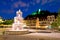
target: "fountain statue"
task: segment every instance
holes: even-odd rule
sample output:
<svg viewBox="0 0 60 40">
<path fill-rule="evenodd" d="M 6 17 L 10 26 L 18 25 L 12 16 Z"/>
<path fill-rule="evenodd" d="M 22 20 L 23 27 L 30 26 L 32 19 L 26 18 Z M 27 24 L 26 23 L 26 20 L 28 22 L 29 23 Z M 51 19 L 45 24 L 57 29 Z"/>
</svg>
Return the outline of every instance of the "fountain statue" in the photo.
<svg viewBox="0 0 60 40">
<path fill-rule="evenodd" d="M 27 26 L 23 23 L 23 19 L 21 10 L 20 10 L 16 12 L 16 17 L 14 17 L 14 23 L 12 25 L 12 30 L 22 30 L 24 26 Z"/>
<path fill-rule="evenodd" d="M 27 26 L 24 24 L 24 23 L 21 10 L 20 10 L 16 12 L 16 16 L 14 18 L 14 23 L 12 24 L 12 28 L 5 31 L 5 34 L 11 34 L 13 35 L 16 34 L 14 35 L 23 34 L 29 33 L 27 29 L 25 29 L 23 28 Z"/>
</svg>

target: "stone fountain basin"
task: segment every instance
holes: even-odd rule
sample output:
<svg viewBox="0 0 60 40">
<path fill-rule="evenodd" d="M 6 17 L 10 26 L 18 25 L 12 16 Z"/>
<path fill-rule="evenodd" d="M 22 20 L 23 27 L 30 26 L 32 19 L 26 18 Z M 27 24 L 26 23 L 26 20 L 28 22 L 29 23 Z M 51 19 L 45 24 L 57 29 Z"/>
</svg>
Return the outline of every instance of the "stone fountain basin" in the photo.
<svg viewBox="0 0 60 40">
<path fill-rule="evenodd" d="M 30 32 L 28 30 L 24 30 L 14 31 L 9 30 L 11 31 L 6 31 L 5 30 L 4 35 L 19 35 L 28 34 Z"/>
</svg>

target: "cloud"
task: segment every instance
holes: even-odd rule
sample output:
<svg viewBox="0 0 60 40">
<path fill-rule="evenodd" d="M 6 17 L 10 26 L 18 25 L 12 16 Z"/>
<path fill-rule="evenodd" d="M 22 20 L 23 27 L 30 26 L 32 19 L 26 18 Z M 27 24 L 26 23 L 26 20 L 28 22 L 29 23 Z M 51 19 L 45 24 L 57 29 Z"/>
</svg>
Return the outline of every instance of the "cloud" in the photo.
<svg viewBox="0 0 60 40">
<path fill-rule="evenodd" d="M 29 1 L 28 3 L 26 3 L 22 1 L 16 1 L 18 2 L 14 2 L 11 6 L 12 9 L 22 7 L 25 9 L 23 11 L 27 12 L 30 5 Z"/>
<path fill-rule="evenodd" d="M 40 3 L 41 0 L 36 0 L 36 3 Z"/>
<path fill-rule="evenodd" d="M 29 3 L 33 5 L 39 4 L 41 0 L 34 0 Z"/>
<path fill-rule="evenodd" d="M 52 0 L 34 0 L 27 2 L 27 3 L 22 1 L 18 1 L 13 3 L 11 7 L 11 8 L 15 9 L 14 8 L 24 7 L 26 10 L 25 11 L 29 10 L 27 9 L 32 5 L 33 6 L 37 4 L 40 4 L 41 2 L 41 5 L 45 5 L 44 4 L 52 2 Z M 12 1 L 13 1 L 14 0 L 12 0 Z"/>
<path fill-rule="evenodd" d="M 43 5 L 47 3 L 53 2 L 55 0 L 42 0 L 41 6 L 42 5 Z"/>
<path fill-rule="evenodd" d="M 10 0 L 12 2 L 15 0 Z"/>
<path fill-rule="evenodd" d="M 17 8 L 20 6 L 21 7 L 29 7 L 29 3 L 25 3 L 21 1 L 20 1 L 13 3 L 12 7 Z"/>
<path fill-rule="evenodd" d="M 42 3 L 41 4 L 43 5 L 47 3 L 47 0 L 42 0 Z"/>
<path fill-rule="evenodd" d="M 26 9 L 26 11 L 29 7 L 29 6 L 33 5 L 33 6 L 40 3 L 41 1 L 41 5 L 43 5 L 49 2 L 52 2 L 52 0 L 31 0 L 33 1 L 28 1 L 30 2 L 26 3 L 22 1 L 18 1 L 13 3 L 12 6 L 14 8 L 25 7 Z"/>
<path fill-rule="evenodd" d="M 47 2 L 51 2 L 55 0 L 50 0 Z"/>
<path fill-rule="evenodd" d="M 42 6 L 43 5 L 47 3 L 49 3 L 55 0 L 34 0 L 30 2 L 32 5 L 40 4 L 40 2 Z"/>
<path fill-rule="evenodd" d="M 3 10 L 0 12 L 7 13 L 14 13 L 14 10 Z"/>
<path fill-rule="evenodd" d="M 35 5 L 37 3 L 33 2 L 30 2 L 30 4 Z"/>
</svg>

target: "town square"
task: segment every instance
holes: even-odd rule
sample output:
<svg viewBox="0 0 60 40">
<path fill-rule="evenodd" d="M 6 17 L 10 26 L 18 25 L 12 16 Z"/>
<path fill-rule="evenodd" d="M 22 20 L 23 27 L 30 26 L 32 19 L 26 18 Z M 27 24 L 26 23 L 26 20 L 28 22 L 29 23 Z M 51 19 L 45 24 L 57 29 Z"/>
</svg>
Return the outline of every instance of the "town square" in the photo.
<svg viewBox="0 0 60 40">
<path fill-rule="evenodd" d="M 60 1 L 54 0 L 1 0 L 0 3 L 0 40 L 60 40 L 60 4 L 59 6 L 60 2 Z"/>
</svg>

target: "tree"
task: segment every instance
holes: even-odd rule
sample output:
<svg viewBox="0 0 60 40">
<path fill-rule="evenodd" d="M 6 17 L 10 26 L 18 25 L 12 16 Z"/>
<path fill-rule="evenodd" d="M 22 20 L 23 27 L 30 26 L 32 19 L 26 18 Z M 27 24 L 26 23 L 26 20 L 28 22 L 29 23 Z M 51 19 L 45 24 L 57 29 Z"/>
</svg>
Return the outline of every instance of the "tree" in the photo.
<svg viewBox="0 0 60 40">
<path fill-rule="evenodd" d="M 60 11 L 58 11 L 58 14 L 56 20 L 51 24 L 52 28 L 58 28 L 60 25 Z"/>
<path fill-rule="evenodd" d="M 52 28 L 54 29 L 58 28 L 58 26 L 56 21 L 54 21 L 51 25 Z"/>
<path fill-rule="evenodd" d="M 7 25 L 11 25 L 13 22 L 13 20 L 7 20 L 5 21 L 1 24 Z"/>
<path fill-rule="evenodd" d="M 60 11 L 58 11 L 57 21 L 57 25 L 60 26 Z"/>
</svg>

